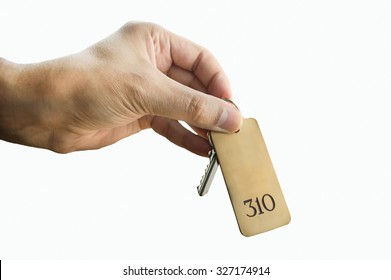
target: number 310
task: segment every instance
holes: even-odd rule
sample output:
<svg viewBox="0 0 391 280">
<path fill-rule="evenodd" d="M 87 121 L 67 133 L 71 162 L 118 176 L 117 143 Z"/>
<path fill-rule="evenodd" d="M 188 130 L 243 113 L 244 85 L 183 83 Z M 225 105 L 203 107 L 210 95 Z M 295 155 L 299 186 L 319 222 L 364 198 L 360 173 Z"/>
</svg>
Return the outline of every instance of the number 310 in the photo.
<svg viewBox="0 0 391 280">
<path fill-rule="evenodd" d="M 260 215 L 265 213 L 264 211 L 272 212 L 275 208 L 275 201 L 273 197 L 269 194 L 264 194 L 260 200 L 257 196 L 255 202 L 256 206 L 253 206 L 253 199 L 248 199 L 244 201 L 243 200 L 244 206 L 248 204 L 249 210 L 250 208 L 253 212 L 249 214 L 245 214 L 249 217 L 253 217 L 257 215 L 257 214 Z"/>
</svg>

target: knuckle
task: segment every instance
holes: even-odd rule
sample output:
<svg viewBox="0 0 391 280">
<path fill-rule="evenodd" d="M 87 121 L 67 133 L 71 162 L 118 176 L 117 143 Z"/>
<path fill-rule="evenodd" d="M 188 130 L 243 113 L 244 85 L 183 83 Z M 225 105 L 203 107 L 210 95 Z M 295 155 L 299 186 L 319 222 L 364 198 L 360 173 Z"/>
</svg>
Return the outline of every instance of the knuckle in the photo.
<svg viewBox="0 0 391 280">
<path fill-rule="evenodd" d="M 130 21 L 126 23 L 121 27 L 121 31 L 122 31 L 126 33 L 130 32 L 136 28 L 140 23 L 138 23 L 134 21 Z"/>
<path fill-rule="evenodd" d="M 149 106 L 150 102 L 148 92 L 149 92 L 148 88 L 148 84 L 146 80 L 146 77 L 138 74 L 133 73 L 127 76 L 127 81 L 125 87 L 124 93 L 126 108 L 127 106 L 128 111 L 135 113 L 139 115 L 144 115 L 150 112 L 151 110 Z"/>
<path fill-rule="evenodd" d="M 154 23 L 149 22 L 129 21 L 122 26 L 120 30 L 126 34 L 137 33 L 149 30 L 161 30 L 162 28 L 161 26 Z"/>
<path fill-rule="evenodd" d="M 195 122 L 201 124 L 199 123 L 204 123 L 206 118 L 206 105 L 207 105 L 204 99 L 200 96 L 193 96 L 190 100 L 190 101 L 187 107 L 187 111 L 191 119 Z"/>
</svg>

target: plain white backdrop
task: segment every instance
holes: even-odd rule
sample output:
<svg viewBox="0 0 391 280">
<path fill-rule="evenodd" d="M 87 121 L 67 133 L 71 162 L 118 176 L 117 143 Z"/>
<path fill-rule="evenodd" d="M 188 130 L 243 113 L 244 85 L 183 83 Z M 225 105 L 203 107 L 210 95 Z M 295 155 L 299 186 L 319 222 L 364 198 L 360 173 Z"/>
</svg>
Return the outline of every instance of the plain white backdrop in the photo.
<svg viewBox="0 0 391 280">
<path fill-rule="evenodd" d="M 389 259 L 391 255 L 391 147 L 391 36 L 391 1 L 178 1 L 2 1 L 0 5 L 0 56 L 16 62 L 31 63 L 49 59 L 79 51 L 112 33 L 129 20 L 153 21 L 210 49 L 221 63 L 231 80 L 235 100 L 245 117 L 255 117 L 260 125 L 292 216 L 292 224 L 248 239 L 240 235 L 221 173 L 217 173 L 208 195 L 200 199 L 196 189 L 208 161 L 175 146 L 151 131 L 145 131 L 104 149 L 60 155 L 49 151 L 0 142 L 0 258 L 17 259 L 325 259 Z"/>
</svg>

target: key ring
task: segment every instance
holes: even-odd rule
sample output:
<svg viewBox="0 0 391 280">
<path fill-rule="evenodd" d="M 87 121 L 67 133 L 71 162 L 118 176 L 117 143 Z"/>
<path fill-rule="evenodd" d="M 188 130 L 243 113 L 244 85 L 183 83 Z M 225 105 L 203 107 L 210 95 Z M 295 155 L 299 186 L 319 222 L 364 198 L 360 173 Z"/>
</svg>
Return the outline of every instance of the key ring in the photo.
<svg viewBox="0 0 391 280">
<path fill-rule="evenodd" d="M 240 111 L 239 107 L 230 99 L 228 98 L 223 98 L 221 99 L 232 104 L 237 108 L 235 109 L 238 109 Z"/>
</svg>

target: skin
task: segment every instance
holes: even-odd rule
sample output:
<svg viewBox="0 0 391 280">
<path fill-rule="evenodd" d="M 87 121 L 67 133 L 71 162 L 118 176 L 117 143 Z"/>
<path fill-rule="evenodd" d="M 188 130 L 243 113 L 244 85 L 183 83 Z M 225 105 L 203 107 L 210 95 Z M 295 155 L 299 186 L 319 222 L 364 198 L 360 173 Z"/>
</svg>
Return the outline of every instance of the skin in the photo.
<svg viewBox="0 0 391 280">
<path fill-rule="evenodd" d="M 97 149 L 114 143 L 149 127 L 175 144 L 199 155 L 206 156 L 210 148 L 206 138 L 206 131 L 212 130 L 230 133 L 239 130 L 243 119 L 235 107 L 220 98 L 232 98 L 232 94 L 227 76 L 217 61 L 208 50 L 157 25 L 148 23 L 127 23 L 115 33 L 81 52 L 64 57 L 36 64 L 20 65 L 0 58 L 0 139 L 15 143 L 48 149 L 60 153 L 67 153 L 80 150 Z M 183 127 L 177 120 L 183 120 L 192 127 L 196 134 Z"/>
</svg>

